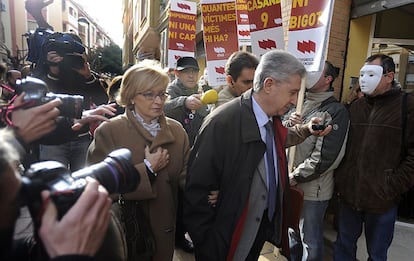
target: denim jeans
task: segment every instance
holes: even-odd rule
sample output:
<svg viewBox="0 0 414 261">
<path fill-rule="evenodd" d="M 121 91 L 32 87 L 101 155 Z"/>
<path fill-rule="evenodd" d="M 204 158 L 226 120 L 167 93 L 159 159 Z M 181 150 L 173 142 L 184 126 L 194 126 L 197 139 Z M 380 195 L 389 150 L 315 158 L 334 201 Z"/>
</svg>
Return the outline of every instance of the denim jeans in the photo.
<svg viewBox="0 0 414 261">
<path fill-rule="evenodd" d="M 315 201 L 305 200 L 303 205 L 302 214 L 299 225 L 303 244 L 303 261 L 322 261 L 324 254 L 324 243 L 323 232 L 324 216 L 329 203 L 329 200 L 323 201 Z"/>
<path fill-rule="evenodd" d="M 397 207 L 395 207 L 382 214 L 374 214 L 355 210 L 349 206 L 344 204 L 339 204 L 338 230 L 337 239 L 334 245 L 334 261 L 343 261 L 356 260 L 357 241 L 362 232 L 362 226 L 364 225 L 367 249 L 370 261 L 383 261 L 387 260 L 387 252 L 393 238 L 395 224 L 397 213 Z"/>
<path fill-rule="evenodd" d="M 40 145 L 39 150 L 39 158 L 41 161 L 50 160 L 57 161 L 61 163 L 71 170 L 71 172 L 78 170 L 85 167 L 87 151 L 91 140 L 89 135 L 85 135 L 74 139 L 69 142 L 58 145 Z"/>
</svg>

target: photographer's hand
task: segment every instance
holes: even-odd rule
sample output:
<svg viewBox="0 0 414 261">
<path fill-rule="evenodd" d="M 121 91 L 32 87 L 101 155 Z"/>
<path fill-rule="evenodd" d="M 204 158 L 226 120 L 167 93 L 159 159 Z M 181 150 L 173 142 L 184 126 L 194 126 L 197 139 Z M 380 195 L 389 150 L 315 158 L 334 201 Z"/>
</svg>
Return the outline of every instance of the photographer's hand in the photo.
<svg viewBox="0 0 414 261">
<path fill-rule="evenodd" d="M 75 119 L 75 123 L 72 127 L 72 130 L 76 131 L 82 128 L 83 125 L 90 123 L 105 121 L 108 121 L 108 118 L 104 116 L 106 115 L 110 116 L 114 116 L 116 111 L 116 107 L 115 109 L 116 104 L 103 104 L 105 105 L 101 105 L 94 109 L 82 111 L 82 118 L 80 119 Z"/>
<path fill-rule="evenodd" d="M 57 75 L 59 74 L 59 69 L 58 64 L 63 61 L 64 58 L 61 56 L 55 51 L 49 51 L 47 54 L 47 60 L 49 64 L 49 69 L 52 74 Z"/>
<path fill-rule="evenodd" d="M 15 133 L 27 144 L 32 142 L 51 132 L 56 128 L 56 124 L 55 120 L 59 115 L 59 111 L 56 107 L 63 103 L 60 99 L 55 99 L 45 104 L 38 106 L 26 109 L 22 108 L 13 110 L 12 115 L 12 119 L 13 125 L 15 129 Z M 13 104 L 16 108 L 20 106 L 25 102 L 23 100 L 25 93 L 21 93 L 15 100 Z"/>
<path fill-rule="evenodd" d="M 49 51 L 47 54 L 47 60 L 48 62 L 57 64 L 63 61 L 64 58 L 61 56 L 55 51 Z"/>
<path fill-rule="evenodd" d="M 94 256 L 99 249 L 104 238 L 109 224 L 111 201 L 106 190 L 95 180 L 89 179 L 84 191 L 78 200 L 60 220 L 57 219 L 57 211 L 56 207 L 49 197 L 50 193 L 47 191 L 42 191 L 43 204 L 46 205 L 45 211 L 42 217 L 42 224 L 39 230 L 39 234 L 47 252 L 51 258 L 63 255 L 77 255 Z"/>
</svg>

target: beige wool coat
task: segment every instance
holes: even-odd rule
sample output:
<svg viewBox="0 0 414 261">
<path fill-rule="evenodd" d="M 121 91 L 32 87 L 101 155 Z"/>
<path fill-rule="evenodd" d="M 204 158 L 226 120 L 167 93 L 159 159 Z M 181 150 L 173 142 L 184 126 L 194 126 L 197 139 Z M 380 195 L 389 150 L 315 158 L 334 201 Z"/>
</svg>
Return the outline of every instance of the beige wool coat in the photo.
<svg viewBox="0 0 414 261">
<path fill-rule="evenodd" d="M 185 181 L 186 169 L 190 148 L 187 134 L 180 123 L 170 118 L 162 116 L 159 118 L 161 129 L 155 138 L 135 119 L 132 113 L 128 108 L 124 114 L 111 119 L 107 122 L 102 123 L 95 131 L 95 137 L 88 150 L 87 161 L 90 164 L 100 162 L 112 151 L 119 148 L 128 148 L 132 153 L 132 162 L 140 174 L 140 183 L 135 191 L 124 195 L 124 199 L 129 200 L 140 200 L 145 212 L 148 216 L 155 239 L 156 243 L 156 252 L 152 260 L 172 260 L 174 249 L 174 244 L 175 224 L 177 204 L 177 191 L 179 185 L 183 185 Z M 144 150 L 147 145 L 150 147 L 150 151 L 154 151 L 156 148 L 161 147 L 168 150 L 170 157 L 170 161 L 167 167 L 157 172 L 157 176 L 151 185 L 144 162 L 145 155 Z"/>
</svg>

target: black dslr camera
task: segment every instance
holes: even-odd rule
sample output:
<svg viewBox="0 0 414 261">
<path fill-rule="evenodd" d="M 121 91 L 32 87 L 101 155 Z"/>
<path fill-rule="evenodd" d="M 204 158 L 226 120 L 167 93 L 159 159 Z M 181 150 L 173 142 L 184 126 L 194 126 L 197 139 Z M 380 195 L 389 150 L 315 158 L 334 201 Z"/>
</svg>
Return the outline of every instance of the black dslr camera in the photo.
<svg viewBox="0 0 414 261">
<path fill-rule="evenodd" d="M 34 221 L 35 227 L 39 227 L 42 214 L 42 205 L 41 190 L 49 190 L 51 193 L 51 197 L 58 210 L 58 218 L 61 219 L 77 200 L 85 188 L 86 182 L 85 178 L 89 176 L 98 180 L 101 185 L 105 187 L 109 194 L 118 193 L 126 193 L 134 191 L 137 187 L 140 181 L 139 173 L 131 162 L 131 151 L 125 148 L 121 148 L 111 152 L 103 161 L 71 173 L 65 166 L 58 162 L 54 161 L 47 161 L 35 163 L 31 165 L 22 178 L 22 187 L 20 193 L 21 200 L 23 201 L 23 205 L 27 205 Z"/>
<path fill-rule="evenodd" d="M 18 95 L 25 91 L 24 101 L 28 104 L 24 107 L 28 108 L 44 104 L 58 97 L 63 103 L 58 107 L 61 116 L 69 118 L 75 118 L 80 119 L 82 115 L 84 97 L 79 95 L 57 94 L 48 91 L 47 86 L 45 82 L 37 78 L 31 77 L 27 77 L 16 81 L 15 92 Z"/>
</svg>

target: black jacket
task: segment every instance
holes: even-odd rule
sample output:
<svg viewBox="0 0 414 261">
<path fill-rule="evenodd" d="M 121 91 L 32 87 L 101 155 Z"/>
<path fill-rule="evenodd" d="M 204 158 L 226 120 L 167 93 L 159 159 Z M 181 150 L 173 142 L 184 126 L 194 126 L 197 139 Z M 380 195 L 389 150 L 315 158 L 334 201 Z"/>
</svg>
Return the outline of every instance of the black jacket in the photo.
<svg viewBox="0 0 414 261">
<path fill-rule="evenodd" d="M 260 131 L 252 107 L 252 91 L 245 93 L 239 98 L 233 100 L 219 107 L 206 117 L 201 127 L 190 156 L 184 199 L 184 222 L 195 245 L 196 260 L 225 260 L 230 250 L 233 234 L 247 204 L 254 173 L 263 157 L 266 147 L 261 138 Z M 286 144 L 291 145 L 304 140 L 310 134 L 308 128 L 290 132 L 286 140 Z M 207 196 L 211 190 L 219 190 L 219 197 L 216 206 L 212 207 L 207 200 Z M 282 235 L 275 232 L 275 238 L 280 239 Z M 289 179 L 285 170 L 285 180 Z M 281 141 L 280 146 L 284 145 L 285 141 Z"/>
<path fill-rule="evenodd" d="M 408 94 L 406 108 L 406 123 L 405 138 L 402 137 L 402 93 L 399 88 L 394 87 L 389 91 L 381 95 L 373 97 L 363 97 L 355 101 L 350 108 L 350 126 L 346 152 L 344 158 L 335 172 L 336 185 L 339 192 L 340 200 L 354 208 L 372 213 L 384 213 L 397 204 L 401 194 L 410 189 L 414 184 L 414 96 Z"/>
</svg>

